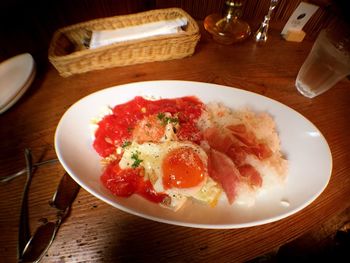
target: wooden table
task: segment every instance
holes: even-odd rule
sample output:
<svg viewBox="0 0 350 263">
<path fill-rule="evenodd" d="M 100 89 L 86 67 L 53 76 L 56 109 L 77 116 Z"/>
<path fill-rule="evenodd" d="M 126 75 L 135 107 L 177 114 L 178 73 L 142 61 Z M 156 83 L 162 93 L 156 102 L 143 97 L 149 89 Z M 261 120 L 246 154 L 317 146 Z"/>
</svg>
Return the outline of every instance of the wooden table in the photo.
<svg viewBox="0 0 350 263">
<path fill-rule="evenodd" d="M 214 43 L 204 32 L 194 55 L 185 59 L 136 65 L 97 71 L 65 78 L 60 77 L 52 66 L 40 64 L 37 77 L 31 88 L 19 102 L 4 114 L 0 115 L 0 157 L 1 177 L 25 168 L 24 148 L 31 148 L 34 156 L 34 161 L 56 158 L 53 142 L 55 129 L 63 113 L 76 101 L 93 92 L 112 86 L 138 81 L 167 79 L 172 80 L 187 80 L 214 83 L 235 87 L 258 93 L 279 101 L 298 111 L 311 121 L 321 130 L 328 142 L 333 156 L 333 170 L 331 179 L 325 191 L 310 205 L 301 211 L 285 219 L 260 226 L 241 229 L 223 230 L 195 229 L 159 223 L 137 217 L 118 210 L 101 201 L 82 189 L 73 205 L 70 215 L 59 231 L 43 262 L 214 262 L 225 262 L 246 261 L 273 250 L 304 234 L 350 207 L 350 161 L 349 157 L 350 141 L 350 85 L 349 80 L 343 80 L 326 93 L 313 99 L 304 98 L 296 91 L 294 84 L 297 73 L 312 45 L 311 41 L 305 40 L 301 43 L 286 42 L 279 35 L 279 31 L 271 28 L 267 45 L 258 45 L 250 40 L 237 45 L 225 46 Z M 26 176 L 23 176 L 0 186 L 0 262 L 16 262 L 17 233 L 21 196 Z M 33 230 L 42 222 L 43 218 L 53 218 L 55 212 L 47 205 L 64 171 L 58 163 L 39 168 L 34 176 L 30 190 L 29 206 L 31 230 Z"/>
</svg>

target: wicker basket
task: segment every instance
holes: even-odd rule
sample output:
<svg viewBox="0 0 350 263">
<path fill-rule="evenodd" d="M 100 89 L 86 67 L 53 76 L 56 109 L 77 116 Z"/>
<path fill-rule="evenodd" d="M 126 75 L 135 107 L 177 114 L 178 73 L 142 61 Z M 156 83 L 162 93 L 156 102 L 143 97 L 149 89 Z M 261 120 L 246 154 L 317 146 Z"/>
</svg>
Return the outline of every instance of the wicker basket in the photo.
<svg viewBox="0 0 350 263">
<path fill-rule="evenodd" d="M 200 35 L 198 26 L 194 19 L 181 9 L 177 8 L 170 8 L 148 11 L 135 14 L 111 17 L 89 21 L 66 27 L 55 32 L 49 48 L 48 56 L 50 61 L 58 71 L 62 77 L 66 77 L 78 73 L 88 72 L 88 71 L 155 61 L 161 61 L 182 58 L 193 54 Z M 186 17 L 188 22 L 183 32 L 161 36 L 156 36 L 143 39 L 117 43 L 93 49 L 87 49 L 84 45 L 87 32 L 94 30 L 106 30 L 138 25 L 157 21 L 174 19 L 181 17 Z"/>
</svg>

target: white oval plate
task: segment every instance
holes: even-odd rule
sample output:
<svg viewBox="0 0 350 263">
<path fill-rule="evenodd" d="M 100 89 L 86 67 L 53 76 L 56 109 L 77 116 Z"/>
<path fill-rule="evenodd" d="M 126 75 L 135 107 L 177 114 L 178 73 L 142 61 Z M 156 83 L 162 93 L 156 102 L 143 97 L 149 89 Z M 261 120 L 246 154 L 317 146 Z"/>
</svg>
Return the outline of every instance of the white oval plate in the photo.
<svg viewBox="0 0 350 263">
<path fill-rule="evenodd" d="M 148 81 L 128 84 L 105 89 L 92 94 L 75 103 L 63 116 L 58 125 L 55 136 L 55 149 L 61 163 L 68 173 L 85 189 L 98 198 L 117 208 L 129 213 L 142 217 L 160 222 L 190 227 L 222 229 L 248 227 L 267 223 L 282 219 L 299 211 L 308 205 L 320 195 L 327 185 L 331 175 L 332 167 L 332 156 L 328 145 L 325 139 L 318 129 L 308 120 L 292 109 L 278 102 L 263 96 L 242 90 L 213 84 L 183 81 Z M 289 171 L 285 186 L 274 189 L 258 197 L 255 205 L 251 207 L 244 207 L 236 204 L 230 205 L 226 202 L 221 202 L 214 208 L 194 202 L 188 202 L 177 213 L 161 207 L 135 195 L 129 198 L 119 198 L 112 195 L 100 182 L 101 169 L 100 158 L 92 147 L 93 139 L 90 128 L 90 120 L 97 116 L 100 110 L 106 106 L 114 106 L 128 101 L 137 96 L 152 96 L 166 98 L 180 97 L 194 94 L 204 102 L 220 102 L 232 108 L 238 108 L 246 106 L 257 111 L 266 111 L 274 117 L 281 141 L 282 150 L 289 162 Z"/>
<path fill-rule="evenodd" d="M 35 75 L 35 62 L 32 56 L 28 53 L 24 53 L 13 57 L 5 61 L 0 64 L 0 114 L 4 112 L 16 103 L 21 97 L 29 87 L 34 79 Z"/>
</svg>

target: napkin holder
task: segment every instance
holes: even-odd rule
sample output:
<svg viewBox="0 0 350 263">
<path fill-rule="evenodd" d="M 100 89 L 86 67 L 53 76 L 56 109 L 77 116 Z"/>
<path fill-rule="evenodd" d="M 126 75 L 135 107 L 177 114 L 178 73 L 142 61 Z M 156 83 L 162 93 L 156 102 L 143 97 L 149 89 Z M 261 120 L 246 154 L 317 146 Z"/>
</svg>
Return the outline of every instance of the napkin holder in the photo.
<svg viewBox="0 0 350 263">
<path fill-rule="evenodd" d="M 76 74 L 90 71 L 149 62 L 184 58 L 193 54 L 197 43 L 200 37 L 199 28 L 195 20 L 180 8 L 168 8 L 148 11 L 139 13 L 92 20 L 63 28 L 56 31 L 51 41 L 48 53 L 49 60 L 58 71 L 61 76 L 66 77 Z M 94 30 L 109 30 L 133 26 L 165 20 L 170 20 L 185 17 L 188 21 L 182 32 L 167 35 L 155 36 L 136 40 L 132 40 L 113 44 L 93 49 L 89 49 L 86 42 L 89 38 L 89 33 Z"/>
</svg>

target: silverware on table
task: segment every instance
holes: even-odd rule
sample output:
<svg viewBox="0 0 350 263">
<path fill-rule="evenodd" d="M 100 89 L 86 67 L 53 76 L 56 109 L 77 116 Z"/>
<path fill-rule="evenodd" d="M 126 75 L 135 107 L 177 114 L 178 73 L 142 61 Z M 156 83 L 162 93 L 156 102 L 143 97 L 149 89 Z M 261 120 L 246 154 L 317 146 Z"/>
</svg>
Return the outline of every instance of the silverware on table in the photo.
<svg viewBox="0 0 350 263">
<path fill-rule="evenodd" d="M 0 179 L 0 183 L 3 183 L 8 182 L 16 178 L 21 175 L 25 174 L 27 172 L 27 168 L 25 168 L 11 175 L 7 176 L 4 177 Z M 50 159 L 45 161 L 39 162 L 32 164 L 32 172 L 34 168 L 44 165 L 58 162 L 58 159 Z"/>
<path fill-rule="evenodd" d="M 26 148 L 25 152 L 27 167 L 27 178 L 23 193 L 19 226 L 18 245 L 18 262 L 39 262 L 45 254 L 52 243 L 60 226 L 69 214 L 71 206 L 79 191 L 80 187 L 67 173 L 63 175 L 50 203 L 50 206 L 58 210 L 55 222 L 46 222 L 37 228 L 33 235 L 30 237 L 28 214 L 28 192 L 32 176 L 32 172 L 33 168 L 31 154 L 30 150 Z"/>
<path fill-rule="evenodd" d="M 32 178 L 32 157 L 30 149 L 25 149 L 26 168 L 27 176 L 22 196 L 21 207 L 18 235 L 18 241 L 17 254 L 19 259 L 21 259 L 22 253 L 23 250 L 30 237 L 30 232 L 28 216 L 28 192 L 29 188 Z"/>
<path fill-rule="evenodd" d="M 267 15 L 265 15 L 264 19 L 259 28 L 256 32 L 254 36 L 255 41 L 258 42 L 266 42 L 268 37 L 267 35 L 269 27 L 269 24 L 271 17 L 272 12 L 275 8 L 277 6 L 278 0 L 271 0 L 270 3 L 269 9 Z"/>
</svg>

